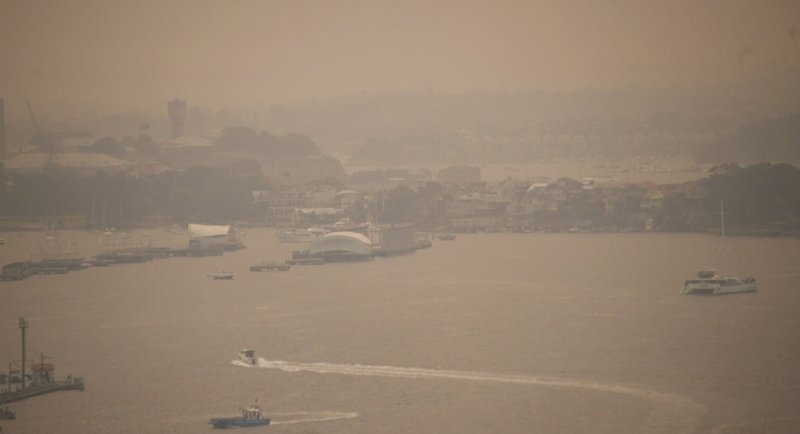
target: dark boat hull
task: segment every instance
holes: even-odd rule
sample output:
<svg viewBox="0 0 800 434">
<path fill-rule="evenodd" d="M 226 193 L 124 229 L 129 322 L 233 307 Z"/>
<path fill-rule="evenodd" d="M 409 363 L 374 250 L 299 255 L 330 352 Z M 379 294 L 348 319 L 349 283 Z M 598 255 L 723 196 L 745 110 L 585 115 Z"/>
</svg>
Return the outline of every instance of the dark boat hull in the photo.
<svg viewBox="0 0 800 434">
<path fill-rule="evenodd" d="M 270 418 L 256 419 L 245 419 L 236 417 L 238 418 L 215 418 L 210 420 L 209 423 L 213 425 L 214 428 L 219 428 L 223 429 L 232 428 L 251 427 L 260 426 L 266 426 L 270 424 Z"/>
</svg>

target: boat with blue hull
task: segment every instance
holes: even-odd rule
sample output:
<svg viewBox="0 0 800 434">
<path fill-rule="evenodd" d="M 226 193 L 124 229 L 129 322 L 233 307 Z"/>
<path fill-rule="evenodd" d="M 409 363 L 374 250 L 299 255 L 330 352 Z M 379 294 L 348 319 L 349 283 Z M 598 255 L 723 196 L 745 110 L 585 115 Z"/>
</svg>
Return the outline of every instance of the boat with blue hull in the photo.
<svg viewBox="0 0 800 434">
<path fill-rule="evenodd" d="M 263 416 L 261 409 L 256 403 L 246 408 L 241 409 L 242 414 L 240 417 L 214 418 L 210 419 L 209 424 L 212 424 L 214 428 L 238 428 L 245 427 L 266 426 L 270 424 L 270 418 Z"/>
</svg>

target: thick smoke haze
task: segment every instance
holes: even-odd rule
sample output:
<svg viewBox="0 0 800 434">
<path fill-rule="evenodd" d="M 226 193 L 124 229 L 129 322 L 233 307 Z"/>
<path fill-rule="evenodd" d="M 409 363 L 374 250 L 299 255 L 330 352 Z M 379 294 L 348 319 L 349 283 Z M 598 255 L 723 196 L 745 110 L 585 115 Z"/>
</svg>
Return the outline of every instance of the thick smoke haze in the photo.
<svg viewBox="0 0 800 434">
<path fill-rule="evenodd" d="M 0 91 L 10 111 L 20 111 L 25 98 L 36 102 L 38 112 L 53 115 L 76 110 L 118 111 L 133 108 L 162 112 L 165 101 L 177 96 L 199 106 L 216 107 L 239 104 L 276 104 L 349 94 L 432 91 L 450 93 L 532 90 L 559 91 L 713 84 L 752 79 L 800 68 L 800 3 L 791 0 L 753 1 L 478 1 L 132 1 L 128 2 L 3 0 L 0 5 Z"/>
</svg>

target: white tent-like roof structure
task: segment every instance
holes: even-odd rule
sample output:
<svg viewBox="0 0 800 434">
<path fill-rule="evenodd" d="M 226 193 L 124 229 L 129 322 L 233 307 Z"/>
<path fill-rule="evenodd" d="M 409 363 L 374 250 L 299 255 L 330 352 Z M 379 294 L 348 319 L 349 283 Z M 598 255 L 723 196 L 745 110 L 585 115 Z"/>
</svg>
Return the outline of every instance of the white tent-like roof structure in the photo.
<svg viewBox="0 0 800 434">
<path fill-rule="evenodd" d="M 321 254 L 333 252 L 344 252 L 361 255 L 372 255 L 372 243 L 365 235 L 358 233 L 346 231 L 339 232 L 332 232 L 325 235 L 312 243 L 309 249 L 309 253 L 314 254 Z"/>
<path fill-rule="evenodd" d="M 234 232 L 232 226 L 191 224 L 189 223 L 188 228 L 190 240 L 198 240 L 203 238 L 220 237 L 227 239 L 233 236 Z"/>
</svg>

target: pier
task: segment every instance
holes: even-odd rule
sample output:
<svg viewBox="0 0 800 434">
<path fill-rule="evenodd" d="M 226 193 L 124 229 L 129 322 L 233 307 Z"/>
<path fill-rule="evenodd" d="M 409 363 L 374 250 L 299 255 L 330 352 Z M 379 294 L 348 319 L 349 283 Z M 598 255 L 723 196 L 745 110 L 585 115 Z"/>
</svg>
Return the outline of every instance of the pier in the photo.
<svg viewBox="0 0 800 434">
<path fill-rule="evenodd" d="M 6 390 L 0 392 L 0 405 L 22 400 L 48 393 L 67 390 L 84 390 L 84 378 L 69 375 L 63 380 L 56 380 L 54 374 L 54 364 L 46 363 L 44 354 L 40 354 L 39 363 L 30 363 L 31 378 L 29 384 L 26 372 L 29 362 L 26 357 L 26 331 L 29 323 L 21 316 L 18 321 L 21 332 L 21 374 L 15 376 L 15 372 L 11 367 L 14 363 L 9 364 L 9 373 L 6 379 Z M 15 390 L 11 390 L 11 384 L 16 377 L 22 384 Z"/>
<path fill-rule="evenodd" d="M 47 393 L 66 390 L 84 390 L 84 382 L 82 378 L 74 378 L 69 376 L 64 381 L 55 381 L 39 384 L 33 384 L 26 387 L 18 389 L 14 391 L 8 391 L 0 392 L 0 405 L 22 400 Z"/>
</svg>

